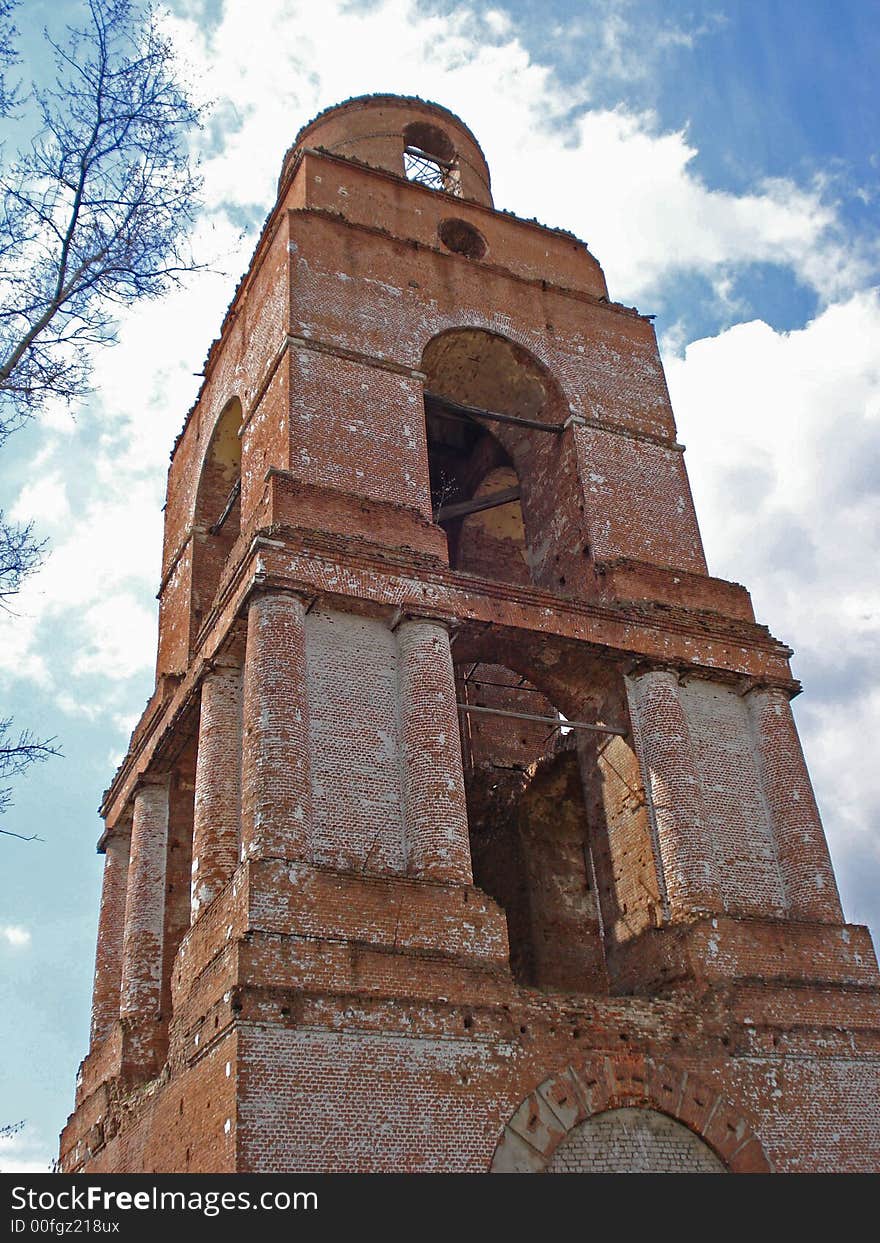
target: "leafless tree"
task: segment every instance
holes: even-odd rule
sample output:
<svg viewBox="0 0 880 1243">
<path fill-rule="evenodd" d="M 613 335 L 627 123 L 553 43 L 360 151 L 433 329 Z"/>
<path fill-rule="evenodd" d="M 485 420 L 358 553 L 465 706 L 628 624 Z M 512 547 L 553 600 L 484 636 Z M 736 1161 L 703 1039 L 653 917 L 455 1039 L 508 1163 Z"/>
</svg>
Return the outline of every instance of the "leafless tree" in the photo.
<svg viewBox="0 0 880 1243">
<path fill-rule="evenodd" d="M 0 0 L 0 113 L 13 128 L 35 120 L 30 137 L 0 166 L 0 446 L 49 400 L 80 398 L 87 387 L 93 348 L 114 342 L 118 311 L 138 301 L 158 297 L 195 266 L 186 241 L 198 204 L 199 180 L 186 143 L 201 114 L 180 78 L 172 48 L 150 6 L 130 0 L 85 0 L 86 22 L 59 38 L 44 31 L 56 67 L 51 85 L 9 85 L 9 70 L 16 63 L 14 15 L 18 0 Z M 9 523 L 0 510 L 0 606 L 5 607 L 38 565 L 43 550 L 30 525 Z M 35 760 L 56 752 L 51 741 L 38 742 L 26 731 L 16 736 L 6 720 L 0 752 L 0 778 L 14 776 Z"/>
<path fill-rule="evenodd" d="M 15 86 L 10 84 L 5 72 L 18 61 L 14 43 L 17 32 L 12 20 L 12 15 L 20 0 L 0 0 L 0 117 L 6 117 L 12 112 L 18 100 L 18 92 Z"/>
<path fill-rule="evenodd" d="M 12 732 L 12 718 L 0 719 L 0 782 L 6 782 L 22 773 L 32 764 L 61 754 L 60 748 L 55 745 L 55 739 L 38 739 L 28 730 Z M 12 800 L 12 786 L 0 784 L 0 813 L 6 811 Z M 14 837 L 27 841 L 42 840 L 36 835 L 27 836 L 0 827 L 0 834 Z"/>
<path fill-rule="evenodd" d="M 21 421 L 50 397 L 79 398 L 88 376 L 89 347 L 113 341 L 117 311 L 138 300 L 158 297 L 194 265 L 185 241 L 195 213 L 198 179 L 183 141 L 200 114 L 175 76 L 173 51 L 150 10 L 140 10 L 129 0 L 88 0 L 90 23 L 84 30 L 70 30 L 64 43 L 45 36 L 54 53 L 56 72 L 52 88 L 32 87 L 40 119 L 39 132 L 2 176 L 3 213 L 0 222 L 0 396 L 6 418 Z"/>
</svg>

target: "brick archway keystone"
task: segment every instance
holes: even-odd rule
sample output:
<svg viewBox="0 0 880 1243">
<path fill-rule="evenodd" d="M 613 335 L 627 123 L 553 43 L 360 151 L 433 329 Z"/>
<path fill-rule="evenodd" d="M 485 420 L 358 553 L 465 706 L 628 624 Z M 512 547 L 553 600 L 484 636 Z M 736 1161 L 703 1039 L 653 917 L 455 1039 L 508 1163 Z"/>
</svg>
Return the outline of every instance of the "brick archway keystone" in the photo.
<svg viewBox="0 0 880 1243">
<path fill-rule="evenodd" d="M 746 1119 L 717 1091 L 686 1070 L 643 1057 L 620 1058 L 608 1056 L 570 1066 L 544 1080 L 522 1102 L 505 1127 L 494 1154 L 489 1171 L 495 1173 L 543 1173 L 557 1147 L 575 1127 L 591 1117 L 617 1108 L 638 1107 L 659 1111 L 681 1123 L 702 1139 L 732 1173 L 769 1173 L 773 1170 L 762 1146 Z"/>
</svg>

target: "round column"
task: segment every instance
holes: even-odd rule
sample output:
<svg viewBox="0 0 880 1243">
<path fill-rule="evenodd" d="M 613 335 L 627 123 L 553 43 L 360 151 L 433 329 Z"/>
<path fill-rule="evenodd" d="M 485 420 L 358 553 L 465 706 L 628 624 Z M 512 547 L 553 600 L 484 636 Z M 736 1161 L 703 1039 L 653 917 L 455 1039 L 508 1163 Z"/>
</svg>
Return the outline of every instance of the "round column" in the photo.
<svg viewBox="0 0 880 1243">
<path fill-rule="evenodd" d="M 401 742 L 405 829 L 405 846 L 408 870 L 415 875 L 468 884 L 472 881 L 466 803 L 453 666 L 448 634 L 442 623 L 414 618 L 399 625 L 396 632 L 399 647 Z"/>
<path fill-rule="evenodd" d="M 827 844 L 787 693 L 779 688 L 753 688 L 746 696 L 765 794 L 775 837 L 778 860 L 790 916 L 795 919 L 842 923 L 843 915 Z"/>
<path fill-rule="evenodd" d="M 241 812 L 242 702 L 242 668 L 236 663 L 215 665 L 202 680 L 198 746 L 195 782 L 191 901 L 192 922 L 225 885 L 234 872 L 239 860 Z"/>
<path fill-rule="evenodd" d="M 671 918 L 684 918 L 701 913 L 717 913 L 723 910 L 723 899 L 718 866 L 711 839 L 711 827 L 706 822 L 702 804 L 698 769 L 686 716 L 680 700 L 677 675 L 672 670 L 650 670 L 627 679 L 633 731 L 645 786 L 650 798 Z"/>
<path fill-rule="evenodd" d="M 127 882 L 120 997 L 120 1017 L 128 1022 L 131 1038 L 129 1057 L 133 1062 L 148 1061 L 152 1053 L 151 1041 L 152 1025 L 160 1014 L 165 904 L 165 881 L 169 804 L 169 775 L 143 779 L 135 791 L 131 836 L 131 848 Z"/>
<path fill-rule="evenodd" d="M 305 639 L 305 606 L 298 596 L 284 592 L 267 592 L 256 595 L 250 603 L 244 673 L 242 779 L 242 858 L 274 857 L 303 859 L 309 852 L 311 819 L 311 797 Z"/>
<path fill-rule="evenodd" d="M 99 921 L 91 1023 L 91 1045 L 99 1044 L 120 1018 L 120 991 L 130 846 L 130 828 L 116 828 L 106 840 Z"/>
</svg>

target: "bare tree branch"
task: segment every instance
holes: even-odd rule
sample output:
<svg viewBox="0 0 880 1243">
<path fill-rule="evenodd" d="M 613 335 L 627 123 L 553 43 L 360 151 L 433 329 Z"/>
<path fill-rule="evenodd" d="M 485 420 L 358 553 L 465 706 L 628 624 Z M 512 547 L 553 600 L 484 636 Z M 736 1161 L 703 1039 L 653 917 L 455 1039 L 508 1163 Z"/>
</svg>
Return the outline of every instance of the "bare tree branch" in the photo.
<svg viewBox="0 0 880 1243">
<path fill-rule="evenodd" d="M 54 81 L 48 86 L 32 82 L 29 95 L 39 118 L 39 127 L 8 162 L 0 151 L 0 446 L 50 399 L 78 400 L 88 386 L 92 348 L 114 342 L 118 311 L 142 299 L 158 298 L 196 266 L 186 240 L 197 210 L 200 181 L 186 143 L 201 114 L 180 78 L 172 48 L 147 0 L 83 0 L 86 20 L 82 28 L 68 28 L 63 38 L 43 32 L 54 58 Z M 11 614 L 10 602 L 45 554 L 45 543 L 35 538 L 32 523 L 9 523 L 0 508 L 0 608 Z M 39 740 L 26 730 L 13 736 L 11 718 L 0 719 L 0 782 L 21 774 L 29 765 L 60 754 L 54 739 Z M 0 0 L 0 117 L 16 121 L 21 89 L 8 83 L 5 71 L 17 62 L 13 16 L 19 0 Z M 0 813 L 11 804 L 11 787 L 0 787 Z"/>
<path fill-rule="evenodd" d="M 10 732 L 13 724 L 12 719 L 8 717 L 0 720 L 0 782 L 5 782 L 20 775 L 34 763 L 43 762 L 51 757 L 61 756 L 62 752 L 54 737 L 43 740 L 37 738 L 28 730 L 20 731 L 17 737 Z M 0 786 L 0 812 L 5 812 L 12 804 L 12 790 L 9 785 Z M 11 833 L 7 835 L 22 837 L 20 834 Z"/>
<path fill-rule="evenodd" d="M 88 0 L 89 27 L 69 31 L 65 42 L 46 37 L 55 54 L 56 78 L 51 89 L 32 88 L 42 121 L 40 132 L 0 178 L 4 210 L 0 225 L 0 415 L 17 427 L 51 395 L 72 399 L 81 395 L 89 373 L 89 356 L 81 345 L 113 341 L 116 310 L 140 299 L 158 297 L 195 266 L 185 240 L 196 211 L 199 181 L 184 142 L 201 115 L 176 77 L 172 50 L 150 9 L 142 10 L 130 0 Z"/>
</svg>

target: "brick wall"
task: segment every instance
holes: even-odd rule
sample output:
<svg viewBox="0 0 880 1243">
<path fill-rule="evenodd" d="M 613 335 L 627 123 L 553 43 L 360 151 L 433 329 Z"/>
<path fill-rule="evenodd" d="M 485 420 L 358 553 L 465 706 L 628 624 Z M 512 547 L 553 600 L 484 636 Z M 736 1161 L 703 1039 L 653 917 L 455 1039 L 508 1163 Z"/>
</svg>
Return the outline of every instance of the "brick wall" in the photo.
<svg viewBox="0 0 880 1243">
<path fill-rule="evenodd" d="M 111 854 L 100 932 L 93 1041 L 62 1143 L 65 1170 L 488 1170 L 578 1163 L 597 1149 L 604 1165 L 691 1168 L 718 1158 L 729 1170 L 877 1169 L 880 984 L 867 930 L 844 926 L 825 841 L 790 712 L 789 650 L 754 621 L 745 589 L 708 578 L 654 330 L 638 312 L 609 302 L 602 270 L 578 239 L 493 210 L 480 147 L 459 120 L 433 105 L 385 97 L 350 103 L 315 120 L 285 161 L 281 193 L 205 364 L 205 383 L 174 447 L 168 481 L 156 688 L 104 802 Z M 401 174 L 406 123 L 440 125 L 453 146 L 460 197 L 408 183 Z M 520 501 L 442 526 L 432 520 L 443 469 L 454 468 L 461 500 L 518 482 Z M 461 748 L 457 700 L 608 725 L 620 734 L 579 737 L 515 718 L 465 717 Z M 506 416 L 443 426 L 426 392 Z M 478 229 L 486 251 L 468 256 L 449 246 L 448 220 Z M 240 465 L 241 493 L 221 531 L 211 532 Z M 132 849 L 123 902 L 123 834 L 132 825 Z M 198 863 L 192 909 L 188 874 L 195 831 Z"/>
<path fill-rule="evenodd" d="M 404 858 L 399 729 L 397 643 L 387 624 L 378 620 L 339 613 L 314 611 L 307 617 L 307 653 L 312 790 L 315 812 L 313 857 L 316 862 L 373 871 L 404 871 Z"/>
<path fill-rule="evenodd" d="M 727 1173 L 726 1168 L 707 1145 L 680 1123 L 660 1113 L 643 1109 L 625 1108 L 606 1112 L 584 1122 L 571 1132 L 555 1151 L 547 1167 L 547 1174 L 575 1173 Z"/>
</svg>

